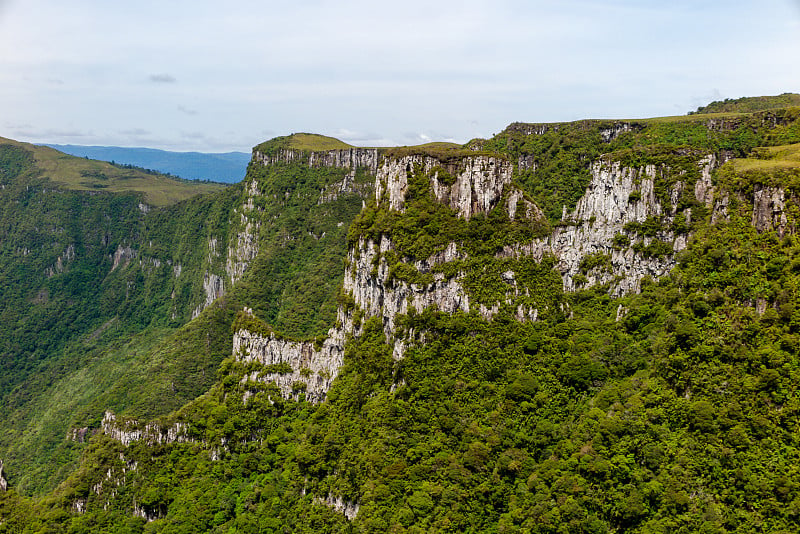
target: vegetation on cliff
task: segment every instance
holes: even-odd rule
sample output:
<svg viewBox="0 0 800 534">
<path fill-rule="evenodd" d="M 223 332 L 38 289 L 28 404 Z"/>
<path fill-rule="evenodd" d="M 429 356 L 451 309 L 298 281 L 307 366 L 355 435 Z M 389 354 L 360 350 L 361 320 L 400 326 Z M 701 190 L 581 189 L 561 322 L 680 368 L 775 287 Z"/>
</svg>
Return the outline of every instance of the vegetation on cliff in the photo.
<svg viewBox="0 0 800 534">
<path fill-rule="evenodd" d="M 512 126 L 491 140 L 469 143 L 516 162 L 515 182 L 549 219 L 511 218 L 504 202 L 465 221 L 433 197 L 430 173 L 408 168 L 403 212 L 352 194 L 323 203 L 321 191 L 342 179 L 348 169 L 312 168 L 303 163 L 253 164 L 241 187 L 184 204 L 196 226 L 177 226 L 149 214 L 136 242 L 158 251 L 172 232 L 192 230 L 205 242 L 211 234 L 229 242 L 242 230 L 234 211 L 250 198 L 259 220 L 260 250 L 241 280 L 194 321 L 155 319 L 158 298 L 145 299 L 98 334 L 98 343 L 119 340 L 109 355 L 153 364 L 82 405 L 90 436 L 105 407 L 143 420 L 125 426 L 131 432 L 155 417 L 159 428 L 181 428 L 181 439 L 124 444 L 101 432 L 74 449 L 82 454 L 78 467 L 53 475 L 59 459 L 46 457 L 50 478 L 63 482 L 41 498 L 25 496 L 12 460 L 4 464 L 12 490 L 0 496 L 0 531 L 127 532 L 794 532 L 800 527 L 800 398 L 797 393 L 800 380 L 800 242 L 796 233 L 800 187 L 797 172 L 800 112 L 793 108 L 727 116 Z M 572 208 L 586 189 L 592 165 L 601 159 L 636 168 L 655 164 L 654 193 L 665 209 L 674 202 L 690 215 L 671 222 L 688 241 L 685 250 L 652 250 L 675 259 L 675 269 L 659 279 L 644 278 L 640 290 L 612 299 L 609 284 L 564 292 L 555 256 L 508 256 L 505 247 L 545 238 Z M 299 401 L 282 399 L 277 386 L 249 379 L 259 364 L 239 362 L 229 349 L 236 313 L 246 306 L 273 330 L 297 337 L 316 335 L 333 325 L 336 296 L 356 325 L 345 345 L 344 366 L 323 403 L 308 403 L 298 385 Z M 394 267 L 387 284 L 410 283 L 423 292 L 433 276 L 459 277 L 469 298 L 486 306 L 501 302 L 490 319 L 476 310 L 447 313 L 434 306 L 397 315 L 395 334 L 408 342 L 402 359 L 395 358 L 382 316 L 367 317 L 339 288 L 347 246 L 383 238 L 394 245 L 376 258 Z M 663 221 L 652 217 L 611 238 L 618 249 L 653 246 Z M 541 312 L 534 320 L 519 321 L 516 305 L 501 305 L 513 289 Z M 413 266 L 452 243 L 463 255 L 425 271 Z M 198 258 L 181 263 L 202 279 L 209 249 L 186 237 L 186 249 L 199 248 Z M 600 251 L 581 259 L 581 274 L 610 267 L 608 255 Z M 697 163 L 711 154 L 720 164 L 706 184 Z M 138 338 L 108 337 L 138 316 Z M 80 368 L 91 376 L 105 368 L 98 363 Z M 361 168 L 352 176 L 366 184 L 372 179 Z M 10 176 L 21 165 L 14 159 L 4 168 Z M 19 403 L 35 414 L 42 405 Z M 678 180 L 684 193 L 670 197 Z M 160 407 L 147 407 L 150 394 Z"/>
</svg>

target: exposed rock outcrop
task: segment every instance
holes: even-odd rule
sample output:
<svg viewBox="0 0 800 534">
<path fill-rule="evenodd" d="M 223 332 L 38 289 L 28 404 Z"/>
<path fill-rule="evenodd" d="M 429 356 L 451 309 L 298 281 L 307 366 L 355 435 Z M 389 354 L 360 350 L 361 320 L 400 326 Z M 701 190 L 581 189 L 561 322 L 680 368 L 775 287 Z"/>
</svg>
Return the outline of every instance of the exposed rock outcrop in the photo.
<svg viewBox="0 0 800 534">
<path fill-rule="evenodd" d="M 506 188 L 512 182 L 513 164 L 503 159 L 487 156 L 470 156 L 462 158 L 457 164 L 444 164 L 431 156 L 412 155 L 395 159 L 389 158 L 385 159 L 377 174 L 375 184 L 376 197 L 380 205 L 385 201 L 389 209 L 403 212 L 408 186 L 408 178 L 411 173 L 421 171 L 430 176 L 430 184 L 436 199 L 456 210 L 461 217 L 468 219 L 475 213 L 488 213 L 500 200 Z"/>
<path fill-rule="evenodd" d="M 63 253 L 57 257 L 57 259 L 54 265 L 46 269 L 46 275 L 50 278 L 67 270 L 67 263 L 76 259 L 75 244 L 69 244 Z"/>
<path fill-rule="evenodd" d="M 128 246 L 124 246 L 120 245 L 111 257 L 112 261 L 112 272 L 116 269 L 121 266 L 124 268 L 130 263 L 130 261 L 136 257 L 136 251 Z"/>
<path fill-rule="evenodd" d="M 233 354 L 238 361 L 245 362 L 256 361 L 265 366 L 275 366 L 287 363 L 292 372 L 270 372 L 268 367 L 262 372 L 257 371 L 248 376 L 249 380 L 275 383 L 285 398 L 298 398 L 301 392 L 305 391 L 306 399 L 312 402 L 319 402 L 324 400 L 326 394 L 343 363 L 344 351 L 344 337 L 340 330 L 333 328 L 329 333 L 329 337 L 324 340 L 319 348 L 315 348 L 314 342 L 289 341 L 272 334 L 265 336 L 245 330 L 235 332 L 233 340 Z"/>
<path fill-rule="evenodd" d="M 341 497 L 337 497 L 330 494 L 324 499 L 318 497 L 314 498 L 314 502 L 327 506 L 344 515 L 348 520 L 352 521 L 357 515 L 359 511 L 360 505 L 357 503 L 345 500 Z"/>
<path fill-rule="evenodd" d="M 187 435 L 187 426 L 181 422 L 167 427 L 164 427 L 153 421 L 143 425 L 137 421 L 131 420 L 118 420 L 114 413 L 106 410 L 101 425 L 101 432 L 127 445 L 135 441 L 144 441 L 149 444 L 158 444 L 181 443 L 193 441 Z"/>
<path fill-rule="evenodd" d="M 618 162 L 600 161 L 591 166 L 592 180 L 572 213 L 564 215 L 564 224 L 556 228 L 550 237 L 506 248 L 500 255 L 513 257 L 532 256 L 539 261 L 547 253 L 553 253 L 558 259 L 557 269 L 562 273 L 564 289 L 568 291 L 603 283 L 612 283 L 612 294 L 616 296 L 638 291 L 642 278 L 646 276 L 656 278 L 664 275 L 675 266 L 674 253 L 686 248 L 686 236 L 677 234 L 670 228 L 676 214 L 674 207 L 684 186 L 679 180 L 669 192 L 672 208 L 665 209 L 655 194 L 654 181 L 670 169 L 651 165 L 636 169 L 624 167 Z M 715 157 L 706 157 L 699 162 L 701 177 L 695 186 L 695 195 L 703 202 L 711 204 L 714 198 L 714 189 L 709 175 L 716 164 Z M 628 223 L 643 223 L 649 219 L 662 221 L 662 226 L 654 234 L 641 238 L 627 229 Z M 610 261 L 601 268 L 587 269 L 582 263 L 587 256 L 608 255 Z M 661 254 L 649 254 L 642 251 L 656 242 L 662 246 Z M 621 245 L 615 242 L 616 235 L 638 243 L 639 251 L 633 244 Z M 587 279 L 576 283 L 577 274 Z"/>
<path fill-rule="evenodd" d="M 367 148 L 358 148 L 354 148 L 314 152 L 290 149 L 280 149 L 273 155 L 269 155 L 253 150 L 253 161 L 266 165 L 270 165 L 278 163 L 292 163 L 297 162 L 306 163 L 311 167 L 351 168 L 366 167 L 372 175 L 377 172 L 379 161 L 379 154 L 377 149 Z"/>
<path fill-rule="evenodd" d="M 612 127 L 608 128 L 604 128 L 600 129 L 600 134 L 603 141 L 608 143 L 612 141 L 617 138 L 620 134 L 633 131 L 634 129 L 630 123 L 624 122 L 616 122 Z"/>
<path fill-rule="evenodd" d="M 8 485 L 8 484 L 5 478 L 3 470 L 3 463 L 1 459 L 0 462 L 0 491 L 7 491 Z"/>
<path fill-rule="evenodd" d="M 226 273 L 232 285 L 239 281 L 249 265 L 259 252 L 259 244 L 258 237 L 260 226 L 259 221 L 251 216 L 256 209 L 254 200 L 260 193 L 257 180 L 253 179 L 248 185 L 245 201 L 239 209 L 234 211 L 234 216 L 238 213 L 240 217 L 239 228 L 235 240 L 228 248 L 226 263 Z"/>
<path fill-rule="evenodd" d="M 384 254 L 394 248 L 388 237 L 383 236 L 378 245 L 370 240 L 360 240 L 357 247 L 349 252 L 343 285 L 345 291 L 352 295 L 356 304 L 364 313 L 366 317 L 381 316 L 387 337 L 391 337 L 395 330 L 395 319 L 398 314 L 408 313 L 411 308 L 421 311 L 431 306 L 436 306 L 440 311 L 451 313 L 461 310 L 465 312 L 471 311 L 469 299 L 457 278 L 446 279 L 442 273 L 434 274 L 434 281 L 429 284 L 415 284 L 395 279 L 390 279 L 390 267 L 387 263 Z M 432 266 L 462 258 L 454 244 L 450 244 L 445 251 L 415 264 L 415 268 L 422 272 L 428 272 Z"/>
<path fill-rule="evenodd" d="M 203 285 L 206 295 L 206 300 L 196 308 L 193 313 L 192 318 L 197 318 L 203 310 L 214 302 L 218 298 L 224 295 L 224 280 L 220 276 L 206 272 L 203 281 Z"/>
<path fill-rule="evenodd" d="M 785 193 L 782 188 L 760 185 L 754 186 L 754 191 L 752 221 L 753 226 L 760 232 L 772 230 L 776 230 L 779 235 L 783 236 L 786 231 L 788 221 L 785 212 Z"/>
</svg>

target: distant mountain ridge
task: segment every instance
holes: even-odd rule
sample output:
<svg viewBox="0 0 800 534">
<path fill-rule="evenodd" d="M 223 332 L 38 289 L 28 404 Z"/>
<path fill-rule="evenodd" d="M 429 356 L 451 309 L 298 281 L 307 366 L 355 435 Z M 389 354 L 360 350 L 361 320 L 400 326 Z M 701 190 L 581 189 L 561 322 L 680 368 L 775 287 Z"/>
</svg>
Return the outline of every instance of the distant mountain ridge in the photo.
<svg viewBox="0 0 800 534">
<path fill-rule="evenodd" d="M 83 157 L 122 164 L 128 164 L 169 174 L 190 180 L 205 180 L 228 183 L 237 183 L 244 177 L 251 154 L 243 152 L 211 153 L 166 151 L 157 149 L 105 146 L 89 146 L 49 144 L 45 145 L 74 156 Z"/>
</svg>

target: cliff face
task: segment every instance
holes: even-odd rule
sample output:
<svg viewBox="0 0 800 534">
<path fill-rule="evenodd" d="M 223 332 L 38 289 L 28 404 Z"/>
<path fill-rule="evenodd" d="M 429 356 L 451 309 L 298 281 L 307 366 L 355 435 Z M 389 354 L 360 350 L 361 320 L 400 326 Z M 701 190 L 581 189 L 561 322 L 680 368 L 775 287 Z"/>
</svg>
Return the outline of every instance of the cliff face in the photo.
<svg viewBox="0 0 800 534">
<path fill-rule="evenodd" d="M 144 441 L 150 445 L 189 442 L 186 425 L 180 422 L 168 427 L 164 427 L 154 422 L 143 424 L 137 421 L 125 419 L 119 420 L 114 413 L 106 410 L 101 425 L 101 432 L 119 441 L 125 445 L 128 445 L 135 441 Z"/>
<path fill-rule="evenodd" d="M 361 148 L 346 149 L 314 152 L 290 149 L 280 149 L 273 156 L 254 150 L 252 161 L 264 165 L 271 165 L 281 163 L 304 163 L 311 167 L 326 167 L 355 169 L 359 167 L 366 167 L 373 176 L 378 170 L 379 155 L 377 149 Z"/>
<path fill-rule="evenodd" d="M 396 211 L 404 211 L 406 195 L 408 188 L 408 175 L 413 172 L 421 171 L 431 176 L 430 185 L 436 199 L 458 212 L 459 216 L 468 219 L 476 213 L 488 213 L 500 200 L 504 192 L 511 184 L 513 169 L 512 163 L 496 157 L 474 156 L 464 157 L 457 163 L 444 163 L 432 157 L 415 155 L 394 159 L 385 159 L 376 176 L 375 189 L 378 203 Z"/>
<path fill-rule="evenodd" d="M 506 248 L 502 254 L 510 256 L 530 255 L 539 259 L 549 252 L 558 258 L 557 269 L 562 273 L 564 289 L 568 291 L 597 284 L 612 283 L 612 295 L 618 296 L 638 291 L 641 279 L 646 276 L 656 278 L 665 274 L 675 265 L 674 253 L 685 249 L 687 237 L 672 230 L 677 212 L 678 199 L 685 185 L 679 180 L 668 191 L 671 207 L 665 207 L 655 195 L 654 181 L 669 170 L 651 165 L 636 169 L 624 167 L 618 162 L 601 161 L 594 164 L 591 170 L 592 180 L 573 212 L 564 216 L 563 224 L 555 229 L 549 237 L 529 243 Z M 649 220 L 658 222 L 658 227 L 641 237 L 630 229 Z M 603 262 L 602 268 L 587 268 L 585 259 L 607 254 L 610 261 Z M 709 173 L 713 162 L 709 157 L 701 161 L 703 175 Z M 646 248 L 656 242 L 662 246 L 659 254 L 648 253 Z M 691 211 L 687 209 L 683 216 L 691 219 Z M 584 278 L 576 282 L 578 275 Z"/>
<path fill-rule="evenodd" d="M 727 197 L 717 194 L 710 173 L 720 163 L 713 155 L 699 160 L 693 185 L 668 166 L 627 167 L 617 161 L 600 159 L 591 166 L 591 180 L 575 208 L 545 236 L 504 246 L 494 257 L 499 261 L 512 261 L 499 275 L 505 290 L 493 301 L 477 300 L 469 289 L 465 265 L 471 258 L 462 245 L 453 241 L 426 258 L 412 260 L 401 256 L 390 232 L 375 238 L 362 236 L 355 241 L 347 255 L 343 289 L 355 306 L 339 306 L 337 323 L 322 343 L 287 340 L 275 334 L 263 335 L 243 329 L 234 333 L 233 350 L 236 361 L 261 363 L 265 370 L 251 372 L 246 380 L 274 383 L 286 398 L 297 398 L 302 391 L 310 402 L 321 402 L 342 366 L 346 336 L 360 334 L 360 320 L 379 316 L 395 358 L 401 359 L 415 334 L 397 332 L 397 317 L 431 308 L 447 313 L 473 312 L 491 321 L 503 307 L 511 306 L 518 321 L 536 321 L 545 309 L 527 299 L 534 291 L 521 278 L 513 262 L 528 258 L 540 263 L 547 257 L 555 258 L 554 269 L 562 278 L 562 291 L 571 291 L 607 283 L 614 297 L 638 291 L 643 277 L 659 278 L 675 266 L 675 254 L 687 247 L 687 226 L 692 221 L 692 208 L 678 208 L 682 196 L 691 195 L 720 219 L 726 216 Z M 433 200 L 451 209 L 464 221 L 500 208 L 510 220 L 531 221 L 543 219 L 542 211 L 513 183 L 514 164 L 497 156 L 471 155 L 443 160 L 430 156 L 381 157 L 375 149 L 352 149 L 317 152 L 282 150 L 270 156 L 254 151 L 253 162 L 262 165 L 292 163 L 350 169 L 342 180 L 321 190 L 318 204 L 334 201 L 339 193 L 355 192 L 354 172 L 360 168 L 375 174 L 375 200 L 378 209 L 405 214 L 411 178 L 424 174 Z M 225 276 L 206 272 L 203 282 L 207 297 L 196 313 L 224 294 L 227 280 L 235 284 L 258 253 L 259 198 L 263 193 L 253 178 L 242 205 L 233 212 L 241 219 L 227 249 Z M 760 229 L 784 228 L 783 191 L 765 187 L 756 189 L 752 224 Z M 617 123 L 600 133 L 605 141 L 635 129 L 637 125 Z M 395 258 L 416 276 L 397 276 L 397 267 L 386 259 Z M 208 246 L 210 264 L 220 253 L 212 239 Z"/>
<path fill-rule="evenodd" d="M 780 188 L 761 185 L 754 186 L 754 193 L 752 219 L 753 226 L 761 232 L 775 229 L 780 237 L 786 233 L 788 221 L 786 216 L 785 191 Z"/>
<path fill-rule="evenodd" d="M 266 368 L 262 371 L 254 371 L 245 379 L 255 382 L 272 382 L 279 388 L 283 397 L 297 399 L 301 392 L 305 392 L 306 399 L 311 402 L 323 401 L 332 381 L 336 378 L 343 363 L 344 351 L 344 339 L 342 330 L 333 328 L 318 348 L 314 342 L 301 342 L 285 340 L 273 334 L 265 336 L 242 329 L 234 333 L 233 344 L 233 352 L 237 362 L 258 362 Z M 292 371 L 270 372 L 274 367 L 287 364 Z"/>
<path fill-rule="evenodd" d="M 8 485 L 6 479 L 4 478 L 3 467 L 3 463 L 1 459 L 0 461 L 0 491 L 7 491 L 7 489 Z"/>
<path fill-rule="evenodd" d="M 610 282 L 613 296 L 638 291 L 643 276 L 662 277 L 675 265 L 674 253 L 686 247 L 687 235 L 676 233 L 672 228 L 678 214 L 678 199 L 686 186 L 677 179 L 667 192 L 669 206 L 663 206 L 654 184 L 672 171 L 666 167 L 648 166 L 633 169 L 612 161 L 597 161 L 591 168 L 592 180 L 572 213 L 564 213 L 564 221 L 546 237 L 507 246 L 496 255 L 499 260 L 531 258 L 539 263 L 546 255 L 556 258 L 555 269 L 561 274 L 564 291 Z M 475 302 L 467 288 L 463 264 L 470 256 L 454 241 L 427 258 L 412 261 L 401 257 L 399 261 L 420 275 L 418 282 L 397 276 L 386 258 L 398 256 L 393 236 L 384 234 L 377 241 L 363 236 L 348 251 L 343 288 L 363 318 L 380 317 L 395 358 L 402 358 L 414 334 L 397 335 L 397 316 L 413 311 L 420 312 L 431 307 L 446 313 L 473 312 L 490 321 L 503 306 L 512 306 L 517 320 L 536 321 L 542 310 L 524 300 L 533 290 L 520 281 L 513 267 L 501 273 L 506 295 L 495 302 Z M 465 220 L 501 207 L 509 219 L 537 220 L 543 214 L 512 181 L 513 164 L 503 159 L 476 155 L 445 161 L 430 156 L 416 155 L 384 159 L 376 170 L 375 200 L 379 209 L 405 213 L 411 178 L 425 173 L 433 198 Z M 287 398 L 295 397 L 305 387 L 307 399 L 321 402 L 343 362 L 345 336 L 360 334 L 359 325 L 353 322 L 353 311 L 340 306 L 338 323 L 322 345 L 282 340 L 273 335 L 263 337 L 243 329 L 234 335 L 234 354 L 241 362 L 257 361 L 266 366 L 288 364 L 293 371 L 252 373 L 250 380 L 273 381 Z M 709 174 L 716 162 L 708 157 L 699 163 L 701 178 L 697 197 L 710 204 L 715 196 Z M 353 163 L 353 158 L 327 153 L 307 161 L 336 165 Z M 632 229 L 654 220 L 659 227 L 642 236 Z M 295 161 L 298 155 L 288 151 L 266 160 Z M 631 129 L 623 124 L 608 133 L 610 137 Z M 691 221 L 691 208 L 679 214 Z"/>
</svg>

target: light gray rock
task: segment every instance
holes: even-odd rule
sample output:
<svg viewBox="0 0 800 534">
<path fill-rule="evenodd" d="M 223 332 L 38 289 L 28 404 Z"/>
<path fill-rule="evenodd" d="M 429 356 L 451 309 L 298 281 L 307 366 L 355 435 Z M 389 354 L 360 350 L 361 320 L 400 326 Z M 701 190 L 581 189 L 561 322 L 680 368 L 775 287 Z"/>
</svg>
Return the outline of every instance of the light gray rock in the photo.
<svg viewBox="0 0 800 534">
<path fill-rule="evenodd" d="M 358 503 L 347 501 L 340 497 L 335 496 L 329 493 L 326 498 L 315 497 L 314 502 L 325 505 L 342 514 L 351 522 L 358 514 L 360 506 Z"/>
<path fill-rule="evenodd" d="M 343 362 L 344 350 L 343 337 L 334 332 L 323 341 L 319 350 L 315 349 L 313 342 L 301 342 L 282 339 L 274 334 L 265 336 L 245 330 L 239 330 L 233 336 L 233 354 L 238 361 L 247 362 L 258 362 L 265 366 L 284 363 L 292 367 L 292 372 L 283 374 L 254 372 L 248 379 L 253 381 L 272 382 L 278 386 L 284 398 L 297 398 L 300 393 L 295 388 L 297 383 L 305 384 L 306 399 L 313 403 L 323 401 Z"/>
<path fill-rule="evenodd" d="M 261 194 L 259 190 L 257 180 L 253 179 L 248 185 L 245 199 L 242 206 L 234 211 L 234 217 L 237 213 L 240 218 L 236 238 L 229 244 L 226 261 L 226 273 L 232 287 L 241 278 L 249 265 L 257 255 L 259 251 L 259 243 L 258 239 L 260 224 L 257 217 L 252 216 L 255 211 L 255 198 Z"/>
<path fill-rule="evenodd" d="M 389 209 L 403 212 L 408 186 L 408 175 L 419 170 L 430 175 L 430 184 L 436 199 L 457 211 L 460 217 L 468 219 L 475 213 L 488 213 L 501 199 L 506 187 L 512 183 L 513 163 L 500 158 L 485 156 L 469 156 L 462 158 L 458 164 L 445 164 L 430 156 L 413 155 L 395 159 L 389 158 L 385 159 L 376 176 L 375 189 L 378 203 L 387 202 Z M 440 179 L 439 168 L 447 171 L 455 179 L 451 185 Z"/>
<path fill-rule="evenodd" d="M 224 280 L 218 275 L 209 273 L 207 270 L 203 280 L 203 287 L 206 293 L 206 300 L 196 308 L 193 313 L 192 318 L 197 318 L 203 310 L 214 302 L 218 298 L 224 295 Z"/>
<path fill-rule="evenodd" d="M 1 459 L 0 462 L 0 491 L 7 491 L 8 485 L 8 484 L 5 478 L 3 470 L 3 463 Z"/>
<path fill-rule="evenodd" d="M 151 445 L 156 444 L 183 443 L 192 441 L 187 435 L 188 426 L 179 422 L 167 427 L 162 426 L 155 422 L 143 424 L 137 421 L 129 419 L 119 420 L 114 413 L 107 410 L 101 423 L 101 431 L 105 434 L 127 446 L 136 441 L 143 441 Z"/>
<path fill-rule="evenodd" d="M 780 236 L 784 235 L 788 222 L 785 212 L 785 191 L 781 188 L 766 186 L 758 184 L 754 186 L 753 210 L 752 215 L 752 224 L 759 232 L 763 232 L 775 229 Z"/>
<path fill-rule="evenodd" d="M 128 246 L 123 246 L 121 244 L 111 257 L 112 261 L 112 271 L 120 266 L 124 267 L 128 265 L 131 260 L 136 257 L 136 251 L 132 249 Z"/>
<path fill-rule="evenodd" d="M 335 150 L 312 152 L 289 149 L 281 149 L 272 157 L 257 151 L 253 152 L 253 161 L 265 165 L 270 165 L 278 163 L 305 162 L 311 167 L 355 168 L 360 167 L 367 167 L 371 174 L 375 174 L 378 168 L 379 160 L 378 150 L 371 148 L 357 148 Z"/>
<path fill-rule="evenodd" d="M 667 213 L 655 195 L 654 181 L 658 174 L 666 171 L 651 165 L 637 169 L 624 167 L 618 162 L 598 161 L 591 167 L 592 180 L 571 214 L 565 214 L 565 224 L 556 228 L 549 237 L 518 245 L 505 247 L 499 257 L 515 257 L 530 256 L 538 261 L 546 254 L 554 254 L 558 260 L 557 267 L 562 274 L 564 289 L 570 291 L 598 284 L 612 282 L 612 295 L 617 296 L 639 291 L 640 281 L 644 276 L 661 277 L 675 266 L 674 255 L 659 258 L 647 258 L 628 247 L 615 247 L 613 242 L 615 235 L 625 233 L 624 228 L 627 223 L 645 221 L 649 216 L 663 218 L 665 226 L 654 238 L 671 243 L 674 253 L 686 248 L 686 236 L 676 236 L 668 227 L 673 219 L 674 209 Z M 576 285 L 575 276 L 580 273 L 581 261 L 590 254 L 608 254 L 611 258 L 611 270 L 595 269 L 585 274 L 587 282 L 581 286 Z M 678 181 L 669 193 L 674 207 L 684 185 Z M 710 178 L 709 166 L 713 164 L 713 159 L 705 158 L 700 164 L 706 176 Z M 653 238 L 645 237 L 642 244 L 649 245 Z M 630 201 L 633 192 L 638 193 L 638 199 Z M 707 189 L 703 189 L 701 195 L 706 195 Z"/>
</svg>

